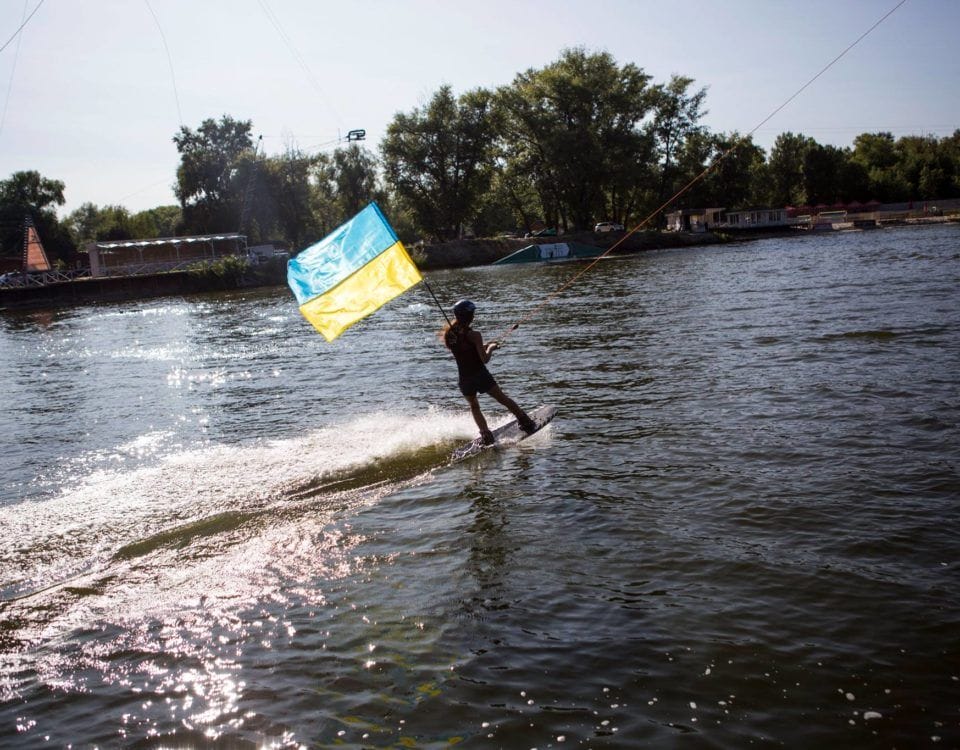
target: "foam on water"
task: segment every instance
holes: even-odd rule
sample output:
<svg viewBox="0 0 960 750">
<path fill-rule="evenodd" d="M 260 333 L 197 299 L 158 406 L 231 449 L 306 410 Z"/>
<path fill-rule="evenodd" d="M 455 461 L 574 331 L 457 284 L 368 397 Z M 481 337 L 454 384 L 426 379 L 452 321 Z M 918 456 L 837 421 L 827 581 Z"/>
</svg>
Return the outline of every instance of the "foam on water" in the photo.
<svg viewBox="0 0 960 750">
<path fill-rule="evenodd" d="M 99 591 L 117 612 L 116 598 L 130 591 L 132 571 L 117 568 L 145 567 L 144 557 L 174 551 L 181 559 L 175 564 L 177 580 L 167 579 L 168 596 L 147 595 L 141 587 L 131 601 L 137 611 L 165 607 L 164 600 L 198 599 L 194 582 L 223 578 L 222 569 L 230 570 L 231 589 L 244 586 L 264 560 L 291 560 L 299 545 L 291 529 L 304 522 L 298 515 L 320 508 L 326 512 L 311 520 L 309 534 L 301 529 L 299 538 L 309 538 L 338 514 L 382 497 L 383 487 L 413 480 L 442 464 L 450 446 L 473 433 L 469 415 L 429 409 L 419 414 L 379 412 L 360 415 L 343 424 L 320 428 L 296 438 L 258 442 L 239 446 L 217 445 L 171 452 L 137 469 L 116 471 L 98 470 L 82 478 L 71 488 L 43 499 L 0 507 L 0 523 L 7 531 L 0 542 L 0 562 L 5 573 L 0 592 L 7 601 L 69 587 Z M 149 435 L 117 450 L 148 455 L 164 436 Z M 96 582 L 110 578 L 124 581 L 123 587 L 111 592 Z M 286 547 L 281 554 L 273 554 L 264 547 Z M 197 562 L 185 567 L 184 557 L 196 556 Z M 224 553 L 236 558 L 225 564 Z M 164 568 L 151 563 L 153 573 Z"/>
</svg>

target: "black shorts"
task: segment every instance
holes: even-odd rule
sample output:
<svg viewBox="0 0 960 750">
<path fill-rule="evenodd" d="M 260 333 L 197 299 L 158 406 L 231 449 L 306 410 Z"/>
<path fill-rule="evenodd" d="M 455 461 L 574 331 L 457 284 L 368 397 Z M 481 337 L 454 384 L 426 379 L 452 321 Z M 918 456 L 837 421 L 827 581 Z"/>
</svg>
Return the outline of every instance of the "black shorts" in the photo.
<svg viewBox="0 0 960 750">
<path fill-rule="evenodd" d="M 469 376 L 461 376 L 458 381 L 459 388 L 462 394 L 467 397 L 475 396 L 479 393 L 486 393 L 497 384 L 495 380 L 489 371 L 484 370 Z"/>
</svg>

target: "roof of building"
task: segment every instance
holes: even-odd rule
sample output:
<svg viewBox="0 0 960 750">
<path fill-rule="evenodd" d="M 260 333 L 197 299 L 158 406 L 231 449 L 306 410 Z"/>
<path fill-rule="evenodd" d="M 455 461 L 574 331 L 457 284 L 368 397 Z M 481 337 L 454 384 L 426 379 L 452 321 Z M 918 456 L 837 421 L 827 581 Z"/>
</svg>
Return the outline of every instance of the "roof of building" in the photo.
<svg viewBox="0 0 960 750">
<path fill-rule="evenodd" d="M 237 233 L 225 233 L 221 234 L 202 235 L 140 240 L 124 240 L 99 242 L 95 243 L 97 249 L 142 248 L 164 245 L 176 245 L 188 243 L 234 240 L 245 240 L 247 236 Z"/>
</svg>

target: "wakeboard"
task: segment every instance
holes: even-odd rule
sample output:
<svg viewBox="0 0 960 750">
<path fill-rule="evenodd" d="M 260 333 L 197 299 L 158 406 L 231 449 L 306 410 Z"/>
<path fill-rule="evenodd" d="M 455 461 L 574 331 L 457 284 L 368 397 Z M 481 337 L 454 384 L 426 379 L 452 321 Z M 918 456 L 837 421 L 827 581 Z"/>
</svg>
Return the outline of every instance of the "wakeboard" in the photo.
<svg viewBox="0 0 960 750">
<path fill-rule="evenodd" d="M 495 447 L 499 444 L 517 443 L 537 433 L 553 419 L 557 411 L 556 407 L 549 405 L 544 405 L 527 412 L 535 425 L 533 432 L 528 433 L 521 430 L 517 420 L 513 419 L 491 431 L 496 441 L 491 445 L 484 445 L 480 437 L 457 448 L 451 455 L 451 462 L 457 462 L 471 457 L 478 454 L 484 450 Z"/>
</svg>

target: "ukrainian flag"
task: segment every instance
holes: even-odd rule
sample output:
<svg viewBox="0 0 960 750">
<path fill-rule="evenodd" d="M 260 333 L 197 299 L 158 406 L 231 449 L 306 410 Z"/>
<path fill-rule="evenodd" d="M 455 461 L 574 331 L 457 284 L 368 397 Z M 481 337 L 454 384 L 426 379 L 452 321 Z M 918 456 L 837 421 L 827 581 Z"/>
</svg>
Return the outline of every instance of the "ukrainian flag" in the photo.
<svg viewBox="0 0 960 750">
<path fill-rule="evenodd" d="M 376 203 L 371 204 L 319 242 L 305 249 L 288 262 L 288 283 L 299 303 L 301 313 L 328 341 L 332 341 L 352 325 L 422 280 L 421 275 Z"/>
</svg>

